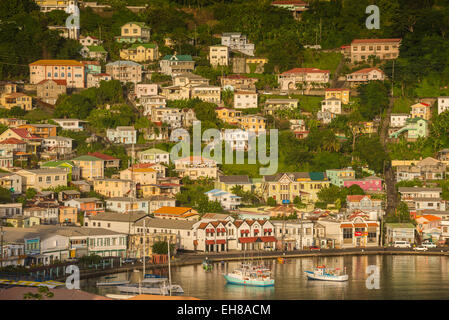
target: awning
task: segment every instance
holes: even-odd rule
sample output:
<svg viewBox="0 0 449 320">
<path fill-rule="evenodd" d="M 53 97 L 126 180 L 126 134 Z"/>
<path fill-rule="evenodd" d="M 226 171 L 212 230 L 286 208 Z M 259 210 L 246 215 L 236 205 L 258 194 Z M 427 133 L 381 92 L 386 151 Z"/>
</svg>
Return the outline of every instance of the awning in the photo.
<svg viewBox="0 0 449 320">
<path fill-rule="evenodd" d="M 353 225 L 351 224 L 342 224 L 341 223 L 340 228 L 353 228 Z"/>
<path fill-rule="evenodd" d="M 276 242 L 276 238 L 273 236 L 263 236 L 259 238 L 264 242 Z"/>
<path fill-rule="evenodd" d="M 216 239 L 216 244 L 226 244 L 226 240 L 224 239 L 218 239 L 217 241 Z"/>
<path fill-rule="evenodd" d="M 198 241 L 196 240 L 193 241 L 194 246 L 197 246 L 198 245 Z"/>
<path fill-rule="evenodd" d="M 257 237 L 241 237 L 243 238 L 239 238 L 239 242 L 242 243 L 251 243 L 255 242 Z"/>
<path fill-rule="evenodd" d="M 354 224 L 354 227 L 361 228 L 366 228 L 367 226 L 367 224 L 365 223 L 358 223 Z"/>
<path fill-rule="evenodd" d="M 215 241 L 213 240 L 207 240 L 205 241 L 206 245 L 211 245 L 215 244 Z"/>
</svg>

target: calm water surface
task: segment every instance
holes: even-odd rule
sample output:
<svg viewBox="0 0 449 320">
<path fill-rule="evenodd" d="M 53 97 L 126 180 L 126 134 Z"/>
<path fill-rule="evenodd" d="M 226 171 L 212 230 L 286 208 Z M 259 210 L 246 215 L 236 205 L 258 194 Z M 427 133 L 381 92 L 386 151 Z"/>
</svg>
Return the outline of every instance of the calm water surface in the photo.
<svg viewBox="0 0 449 320">
<path fill-rule="evenodd" d="M 275 286 L 266 288 L 250 287 L 226 284 L 222 274 L 231 271 L 239 266 L 241 262 L 231 262 L 223 264 L 215 264 L 213 271 L 205 272 L 200 265 L 177 267 L 171 268 L 172 283 L 181 285 L 187 296 L 192 296 L 202 299 L 236 300 L 245 299 L 281 299 L 288 300 L 311 299 L 449 299 L 449 261 L 448 257 L 425 256 L 346 256 L 338 257 L 292 258 L 287 260 L 286 264 L 280 264 L 273 260 L 262 260 L 271 268 L 275 281 Z M 312 270 L 315 266 L 323 264 L 327 267 L 346 268 L 349 275 L 349 281 L 343 283 L 306 280 L 304 270 Z M 81 289 L 94 293 L 102 295 L 109 293 L 121 293 L 114 287 L 96 287 L 96 281 L 106 281 L 103 277 L 81 280 Z M 380 289 L 374 289 L 370 290 L 366 288 L 366 267 L 370 265 L 377 265 L 380 269 Z M 129 280 L 133 283 L 137 283 L 142 276 L 142 271 L 116 274 L 117 278 L 110 280 Z M 152 271 L 156 274 L 167 276 L 168 269 Z"/>
</svg>

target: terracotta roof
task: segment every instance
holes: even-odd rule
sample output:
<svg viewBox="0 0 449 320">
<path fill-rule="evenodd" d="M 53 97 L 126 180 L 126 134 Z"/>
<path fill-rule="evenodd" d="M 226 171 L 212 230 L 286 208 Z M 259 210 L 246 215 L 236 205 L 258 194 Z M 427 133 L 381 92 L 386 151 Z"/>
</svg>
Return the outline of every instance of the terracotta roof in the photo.
<svg viewBox="0 0 449 320">
<path fill-rule="evenodd" d="M 66 86 L 67 84 L 66 80 L 60 80 L 50 79 L 46 79 L 41 81 L 37 84 L 39 85 L 40 84 L 44 84 L 44 83 L 52 81 L 59 85 L 62 85 Z"/>
<path fill-rule="evenodd" d="M 305 5 L 309 4 L 303 1 L 297 0 L 280 0 L 272 2 L 272 5 L 282 5 L 286 4 L 295 5 Z"/>
<path fill-rule="evenodd" d="M 351 224 L 342 224 L 341 223 L 340 228 L 351 228 L 354 226 Z"/>
<path fill-rule="evenodd" d="M 35 65 L 43 65 L 52 66 L 57 65 L 57 66 L 61 65 L 68 66 L 83 66 L 83 63 L 80 62 L 75 60 L 56 60 L 51 59 L 53 60 L 39 60 L 29 64 L 30 66 Z"/>
<path fill-rule="evenodd" d="M 330 73 L 330 71 L 328 70 L 323 70 L 315 68 L 295 68 L 290 70 L 289 70 L 282 73 L 282 75 L 287 74 L 305 73 Z"/>
<path fill-rule="evenodd" d="M 153 213 L 158 214 L 167 214 L 182 215 L 186 213 L 191 210 L 192 210 L 192 208 L 186 207 L 170 207 L 164 206 L 154 211 Z"/>
<path fill-rule="evenodd" d="M 11 130 L 22 138 L 28 139 L 39 138 L 39 137 L 32 135 L 27 129 L 23 128 L 10 128 Z"/>
<path fill-rule="evenodd" d="M 403 39 L 399 38 L 392 38 L 388 39 L 354 39 L 351 43 L 351 44 L 364 43 L 376 43 L 393 42 L 399 42 Z"/>
<path fill-rule="evenodd" d="M 258 79 L 256 78 L 248 77 L 244 75 L 233 74 L 235 75 L 230 75 L 222 77 L 224 79 Z"/>
<path fill-rule="evenodd" d="M 352 202 L 359 202 L 365 197 L 367 197 L 371 199 L 371 196 L 369 195 L 348 195 L 347 197 L 347 201 Z"/>
<path fill-rule="evenodd" d="M 89 153 L 87 154 L 104 160 L 120 160 L 117 158 L 113 157 L 109 155 L 104 154 L 99 152 L 91 152 L 93 153 Z"/>
<path fill-rule="evenodd" d="M 378 71 L 379 72 L 383 73 L 384 72 L 380 69 L 378 68 L 374 68 L 375 67 L 371 68 L 366 68 L 356 71 L 350 74 L 361 73 L 368 73 L 374 70 Z"/>
<path fill-rule="evenodd" d="M 325 89 L 325 91 L 350 91 L 350 89 L 344 88 L 332 88 L 328 89 Z"/>
<path fill-rule="evenodd" d="M 20 140 L 16 138 L 8 138 L 8 139 L 1 141 L 0 144 L 26 144 L 26 142 L 22 140 Z"/>
</svg>

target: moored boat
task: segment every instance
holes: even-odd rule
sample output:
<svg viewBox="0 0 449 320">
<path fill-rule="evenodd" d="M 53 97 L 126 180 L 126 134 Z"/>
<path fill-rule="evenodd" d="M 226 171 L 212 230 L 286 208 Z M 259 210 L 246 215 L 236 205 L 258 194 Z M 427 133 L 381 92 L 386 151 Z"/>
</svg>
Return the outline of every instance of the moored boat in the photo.
<svg viewBox="0 0 449 320">
<path fill-rule="evenodd" d="M 226 281 L 231 284 L 262 287 L 274 286 L 275 280 L 271 278 L 271 271 L 268 269 L 261 266 L 254 266 L 246 264 L 242 264 L 242 268 L 235 269 L 233 272 L 223 275 Z"/>
<path fill-rule="evenodd" d="M 345 269 L 343 273 L 340 268 L 327 268 L 324 266 L 319 266 L 312 271 L 304 271 L 309 280 L 333 281 L 340 282 L 346 281 L 348 280 L 348 276 Z"/>
<path fill-rule="evenodd" d="M 175 284 L 169 285 L 167 284 L 168 280 L 167 278 L 147 278 L 143 280 L 138 284 L 133 284 L 127 285 L 117 286 L 117 288 L 120 292 L 129 293 L 144 294 L 167 295 L 171 294 L 172 295 L 183 294 L 184 292 L 181 286 Z"/>
<path fill-rule="evenodd" d="M 119 281 L 114 281 L 98 282 L 97 281 L 96 286 L 113 286 L 129 284 L 131 282 L 127 280 L 117 280 Z"/>
</svg>

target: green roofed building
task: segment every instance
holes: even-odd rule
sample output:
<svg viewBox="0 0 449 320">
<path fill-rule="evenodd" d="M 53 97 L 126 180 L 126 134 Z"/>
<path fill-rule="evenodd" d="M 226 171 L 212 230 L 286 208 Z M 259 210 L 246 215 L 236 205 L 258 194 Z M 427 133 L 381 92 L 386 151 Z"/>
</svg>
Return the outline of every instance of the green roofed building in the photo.
<svg viewBox="0 0 449 320">
<path fill-rule="evenodd" d="M 161 73 L 172 76 L 175 76 L 184 73 L 188 73 L 193 71 L 195 66 L 195 62 L 190 55 L 179 55 L 173 54 L 175 55 L 167 55 L 162 58 L 160 62 Z"/>
<path fill-rule="evenodd" d="M 84 179 L 92 181 L 93 179 L 100 178 L 100 179 L 104 178 L 104 172 L 105 160 L 89 155 L 83 155 L 76 158 L 72 159 L 73 163 L 81 170 L 80 174 L 82 179 Z"/>
<path fill-rule="evenodd" d="M 169 165 L 170 156 L 169 152 L 160 149 L 154 148 L 150 148 L 152 149 L 145 150 L 137 153 L 137 157 L 138 157 L 140 163 L 162 163 L 168 165 Z"/>
<path fill-rule="evenodd" d="M 80 168 L 75 165 L 73 161 L 67 160 L 58 160 L 56 161 L 50 161 L 40 164 L 40 168 L 68 168 L 68 174 L 67 181 L 77 180 L 80 179 Z"/>
</svg>

